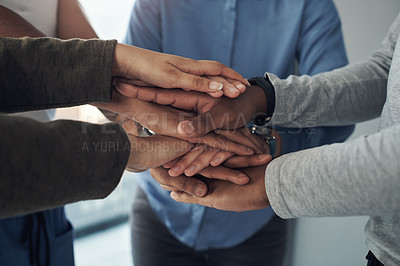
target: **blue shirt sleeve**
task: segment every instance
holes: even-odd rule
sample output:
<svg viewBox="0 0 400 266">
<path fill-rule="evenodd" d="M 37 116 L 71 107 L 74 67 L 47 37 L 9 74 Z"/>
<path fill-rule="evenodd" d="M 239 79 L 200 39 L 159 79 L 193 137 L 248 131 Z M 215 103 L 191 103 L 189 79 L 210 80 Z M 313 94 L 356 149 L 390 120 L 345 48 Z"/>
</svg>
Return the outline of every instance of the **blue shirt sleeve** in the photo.
<svg viewBox="0 0 400 266">
<path fill-rule="evenodd" d="M 298 75 L 304 75 L 302 74 L 312 75 L 344 66 L 348 63 L 345 48 L 342 32 L 340 19 L 336 8 L 332 0 L 307 0 L 308 3 L 304 6 L 303 18 L 300 37 L 296 50 L 298 61 Z"/>
<path fill-rule="evenodd" d="M 162 46 L 161 42 L 162 36 L 161 28 L 160 1 L 158 0 L 136 0 L 132 11 L 130 19 L 126 36 L 124 40 L 124 43 L 155 51 L 162 52 Z"/>
</svg>

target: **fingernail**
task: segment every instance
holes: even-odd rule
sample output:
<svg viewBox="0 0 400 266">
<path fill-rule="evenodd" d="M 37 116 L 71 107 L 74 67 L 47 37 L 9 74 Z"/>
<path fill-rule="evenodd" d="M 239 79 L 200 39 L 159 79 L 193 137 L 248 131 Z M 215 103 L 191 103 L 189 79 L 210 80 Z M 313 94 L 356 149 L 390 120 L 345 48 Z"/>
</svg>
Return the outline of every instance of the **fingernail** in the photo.
<svg viewBox="0 0 400 266">
<path fill-rule="evenodd" d="M 236 94 L 241 92 L 236 88 L 232 86 L 230 86 L 229 88 L 228 86 L 228 91 L 233 94 Z"/>
<path fill-rule="evenodd" d="M 185 171 L 185 172 L 189 172 L 190 173 L 194 171 L 195 167 L 193 166 L 189 166 Z"/>
<path fill-rule="evenodd" d="M 241 173 L 237 176 L 240 178 L 248 178 L 248 176 L 242 173 Z"/>
<path fill-rule="evenodd" d="M 246 88 L 246 86 L 242 84 L 238 84 L 236 85 L 237 89 L 242 90 Z"/>
<path fill-rule="evenodd" d="M 223 84 L 218 82 L 212 81 L 211 81 L 209 85 L 209 89 L 212 90 L 217 91 L 222 89 L 223 88 Z"/>
<path fill-rule="evenodd" d="M 259 155 L 257 157 L 258 160 L 263 160 L 267 158 L 268 156 L 269 158 L 269 155 L 263 154 Z"/>
<path fill-rule="evenodd" d="M 203 196 L 204 191 L 205 187 L 204 184 L 200 184 L 202 183 L 198 184 L 197 184 L 194 191 L 194 194 L 199 197 Z"/>
<path fill-rule="evenodd" d="M 170 171 L 174 173 L 178 173 L 180 171 L 180 167 L 179 166 L 175 166 L 168 171 Z"/>
<path fill-rule="evenodd" d="M 211 164 L 214 165 L 218 164 L 220 160 L 220 157 L 216 157 L 212 159 Z"/>
<path fill-rule="evenodd" d="M 178 194 L 174 191 L 173 190 L 170 194 L 171 197 L 173 198 L 177 198 L 178 196 Z"/>
<path fill-rule="evenodd" d="M 248 148 L 246 148 L 246 152 L 250 153 L 248 154 L 253 154 L 254 152 L 252 149 Z"/>
<path fill-rule="evenodd" d="M 191 134 L 195 133 L 195 129 L 192 122 L 183 122 L 182 121 L 181 126 L 183 130 L 187 135 L 191 135 Z"/>
</svg>

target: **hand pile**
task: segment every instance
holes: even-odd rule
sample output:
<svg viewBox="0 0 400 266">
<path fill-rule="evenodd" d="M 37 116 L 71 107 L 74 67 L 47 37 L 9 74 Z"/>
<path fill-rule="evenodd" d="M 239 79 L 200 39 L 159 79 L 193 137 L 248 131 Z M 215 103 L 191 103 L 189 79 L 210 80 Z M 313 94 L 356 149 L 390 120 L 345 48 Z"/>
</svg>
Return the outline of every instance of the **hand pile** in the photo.
<svg viewBox="0 0 400 266">
<path fill-rule="evenodd" d="M 165 190 L 172 191 L 171 197 L 177 201 L 200 204 L 220 209 L 239 211 L 264 208 L 269 205 L 264 186 L 264 176 L 266 165 L 272 160 L 267 143 L 262 137 L 252 134 L 246 126 L 253 118 L 256 113 L 266 113 L 266 101 L 264 91 L 259 86 L 252 86 L 246 89 L 247 81 L 230 69 L 218 63 L 216 69 L 201 66 L 201 69 L 213 69 L 207 72 L 191 69 L 182 71 L 196 74 L 197 82 L 193 82 L 193 76 L 183 75 L 180 83 L 176 77 L 171 78 L 175 83 L 165 80 L 148 80 L 139 73 L 134 74 L 137 78 L 127 77 L 125 73 L 122 78 L 114 78 L 115 88 L 111 103 L 97 103 L 97 107 L 116 113 L 113 118 L 126 130 L 131 142 L 131 153 L 126 170 L 137 172 L 151 169 L 151 174 Z M 176 65 L 185 66 L 180 60 L 190 60 L 172 56 L 173 60 L 178 60 Z M 156 134 L 146 137 L 141 137 L 149 130 Z M 181 72 L 170 71 L 172 75 L 181 75 Z M 280 139 L 275 131 L 275 135 L 280 148 Z M 204 64 L 214 64 L 214 62 L 205 60 Z M 134 71 L 118 70 L 122 73 Z M 160 61 L 157 68 L 164 64 Z M 210 91 L 212 86 L 219 87 Z M 279 147 L 275 156 L 280 154 Z M 174 64 L 168 63 L 167 68 Z M 192 79 L 189 83 L 185 78 Z M 246 194 L 243 190 L 250 190 Z M 177 87 L 184 89 L 171 89 Z"/>
</svg>

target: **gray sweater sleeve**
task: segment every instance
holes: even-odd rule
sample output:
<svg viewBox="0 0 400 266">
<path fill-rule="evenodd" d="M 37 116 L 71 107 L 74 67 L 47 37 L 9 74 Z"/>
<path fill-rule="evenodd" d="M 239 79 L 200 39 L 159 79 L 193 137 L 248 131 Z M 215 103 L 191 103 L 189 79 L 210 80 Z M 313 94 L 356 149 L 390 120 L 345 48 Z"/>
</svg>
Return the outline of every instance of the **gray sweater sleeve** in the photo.
<svg viewBox="0 0 400 266">
<path fill-rule="evenodd" d="M 379 117 L 386 99 L 386 95 L 388 75 L 396 43 L 399 36 L 400 28 L 400 17 L 398 17 L 392 25 L 390 30 L 387 36 L 383 42 L 380 49 L 373 54 L 368 60 L 332 71 L 319 74 L 312 77 L 306 75 L 302 76 L 290 76 L 287 80 L 282 80 L 271 74 L 268 75 L 275 89 L 276 97 L 276 103 L 274 113 L 270 123 L 288 127 L 304 127 L 311 123 L 316 126 L 342 125 L 351 124 Z"/>
<path fill-rule="evenodd" d="M 400 135 L 400 125 L 387 128 L 375 134 L 342 144 L 335 144 L 284 155 L 272 161 L 267 167 L 265 183 L 268 197 L 275 212 L 280 216 L 286 218 L 309 216 L 386 215 L 400 212 L 400 169 L 398 165 L 400 158 L 400 148 L 397 142 Z M 311 77 L 293 77 L 281 81 L 273 77 L 273 83 L 276 87 L 277 100 L 276 111 L 273 120 L 274 124 L 289 126 L 294 125 L 305 125 L 310 117 L 314 118 L 317 125 L 332 125 L 352 123 L 380 116 L 385 102 L 389 69 L 400 29 L 400 21 L 398 16 L 380 50 L 367 61 L 331 72 Z M 290 90 L 295 86 L 296 90 Z"/>
<path fill-rule="evenodd" d="M 106 125 L 96 125 L 73 121 L 58 121 L 47 123 L 42 123 L 26 118 L 4 115 L 0 115 L 0 218 L 41 210 L 80 200 L 103 198 L 109 194 L 118 183 L 125 168 L 129 155 L 130 144 L 127 135 L 119 125 L 111 123 Z M 87 41 L 76 40 L 68 41 L 61 41 L 54 39 L 8 39 L 0 38 L 0 112 L 24 111 L 45 108 L 75 105 L 95 101 L 106 101 L 111 99 L 111 68 L 115 41 Z"/>
<path fill-rule="evenodd" d="M 285 155 L 274 160 L 268 165 L 266 173 L 266 189 L 269 200 L 275 212 L 280 216 L 286 218 L 300 217 L 337 216 L 365 215 L 382 216 L 400 212 L 400 169 L 397 165 L 400 161 L 400 150 L 398 146 L 393 144 L 393 140 L 397 140 L 400 135 L 400 125 L 381 130 L 378 134 L 362 137 L 350 142 L 328 145 Z"/>
<path fill-rule="evenodd" d="M 77 39 L 66 41 L 49 38 L 23 38 L 19 39 L 9 38 L 0 38 L 0 112 L 16 112 L 78 105 L 98 101 L 109 101 L 111 98 L 112 78 L 111 74 L 114 50 L 116 41 L 89 40 L 85 41 Z"/>
</svg>

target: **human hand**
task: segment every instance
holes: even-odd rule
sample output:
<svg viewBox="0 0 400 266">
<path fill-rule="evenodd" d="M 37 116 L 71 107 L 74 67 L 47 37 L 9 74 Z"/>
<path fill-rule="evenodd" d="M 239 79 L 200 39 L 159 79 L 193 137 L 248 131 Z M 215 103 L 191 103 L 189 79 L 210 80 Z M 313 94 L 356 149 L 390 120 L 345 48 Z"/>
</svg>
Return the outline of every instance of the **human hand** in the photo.
<svg viewBox="0 0 400 266">
<path fill-rule="evenodd" d="M 181 109 L 193 112 L 199 114 L 198 116 L 193 116 L 179 123 L 178 131 L 181 136 L 190 137 L 200 136 L 218 128 L 229 129 L 233 129 L 241 127 L 250 122 L 256 113 L 265 113 L 267 109 L 266 102 L 266 98 L 263 89 L 258 86 L 251 86 L 245 92 L 235 99 L 231 99 L 224 97 L 216 99 L 202 93 L 194 92 L 183 92 L 180 90 L 165 90 L 158 88 L 145 88 L 133 87 L 132 85 L 124 83 L 117 83 L 116 86 L 121 90 L 129 90 L 132 94 L 129 96 L 145 101 L 157 103 L 163 105 L 169 105 Z"/>
<path fill-rule="evenodd" d="M 163 166 L 166 168 L 170 168 L 169 173 L 172 176 L 177 176 L 184 174 L 187 176 L 192 176 L 198 173 L 210 165 L 214 167 L 218 166 L 224 163 L 225 166 L 235 168 L 244 168 L 254 166 L 259 166 L 265 164 L 270 160 L 269 151 L 269 147 L 264 139 L 264 138 L 251 133 L 247 127 L 243 127 L 235 130 L 219 130 L 218 134 L 222 135 L 226 138 L 237 143 L 240 143 L 249 147 L 255 151 L 255 155 L 243 156 L 238 156 L 230 152 L 210 148 L 204 145 L 197 145 L 193 147 L 191 151 L 181 157 L 169 162 Z M 231 169 L 227 169 L 233 175 L 238 171 Z"/>
<path fill-rule="evenodd" d="M 167 162 L 172 160 L 188 152 L 192 148 L 192 144 L 178 139 L 165 136 L 157 135 L 152 136 L 148 137 L 139 137 L 132 135 L 127 134 L 130 141 L 130 154 L 128 162 L 126 168 L 126 170 L 133 172 L 141 172 L 151 168 L 159 167 Z M 122 147 L 125 149 L 126 147 Z"/>
<path fill-rule="evenodd" d="M 200 179 L 193 177 L 180 176 L 171 180 L 166 169 L 161 168 L 151 169 L 151 174 L 157 181 L 162 182 L 165 189 L 172 190 L 171 197 L 176 201 L 185 203 L 198 204 L 222 210 L 231 211 L 244 211 L 260 209 L 268 207 L 269 203 L 265 188 L 265 173 L 266 165 L 263 166 L 241 169 L 246 175 L 250 177 L 250 181 L 245 185 L 238 185 L 229 181 L 222 180 Z"/>
<path fill-rule="evenodd" d="M 224 83 L 229 80 L 233 81 L 237 89 L 245 90 L 245 86 L 250 84 L 240 74 L 218 62 L 205 60 L 199 61 L 178 56 L 160 53 L 123 44 L 117 44 L 115 50 L 112 72 L 114 77 L 121 77 L 126 79 L 130 83 L 141 86 L 146 86 L 150 85 L 165 88 L 180 88 L 184 90 L 191 90 L 205 92 L 215 97 L 219 97 L 224 94 L 230 97 L 235 97 L 239 95 L 236 91 L 232 92 L 229 85 L 223 90 Z M 205 75 L 214 76 L 220 76 L 224 78 L 224 82 L 220 80 L 206 78 Z M 126 96 L 131 97 L 131 93 L 128 89 L 119 91 Z"/>
<path fill-rule="evenodd" d="M 212 132 L 200 137 L 182 137 L 179 133 L 177 129 L 179 122 L 188 117 L 193 117 L 192 113 L 180 111 L 170 106 L 164 106 L 149 102 L 142 101 L 137 99 L 124 96 L 115 91 L 113 94 L 112 101 L 108 103 L 96 103 L 94 105 L 102 109 L 108 110 L 122 115 L 134 120 L 154 132 L 159 134 L 182 139 L 191 143 L 201 143 L 212 147 L 242 155 L 250 155 L 255 153 L 251 148 L 227 139 L 223 136 Z"/>
</svg>

